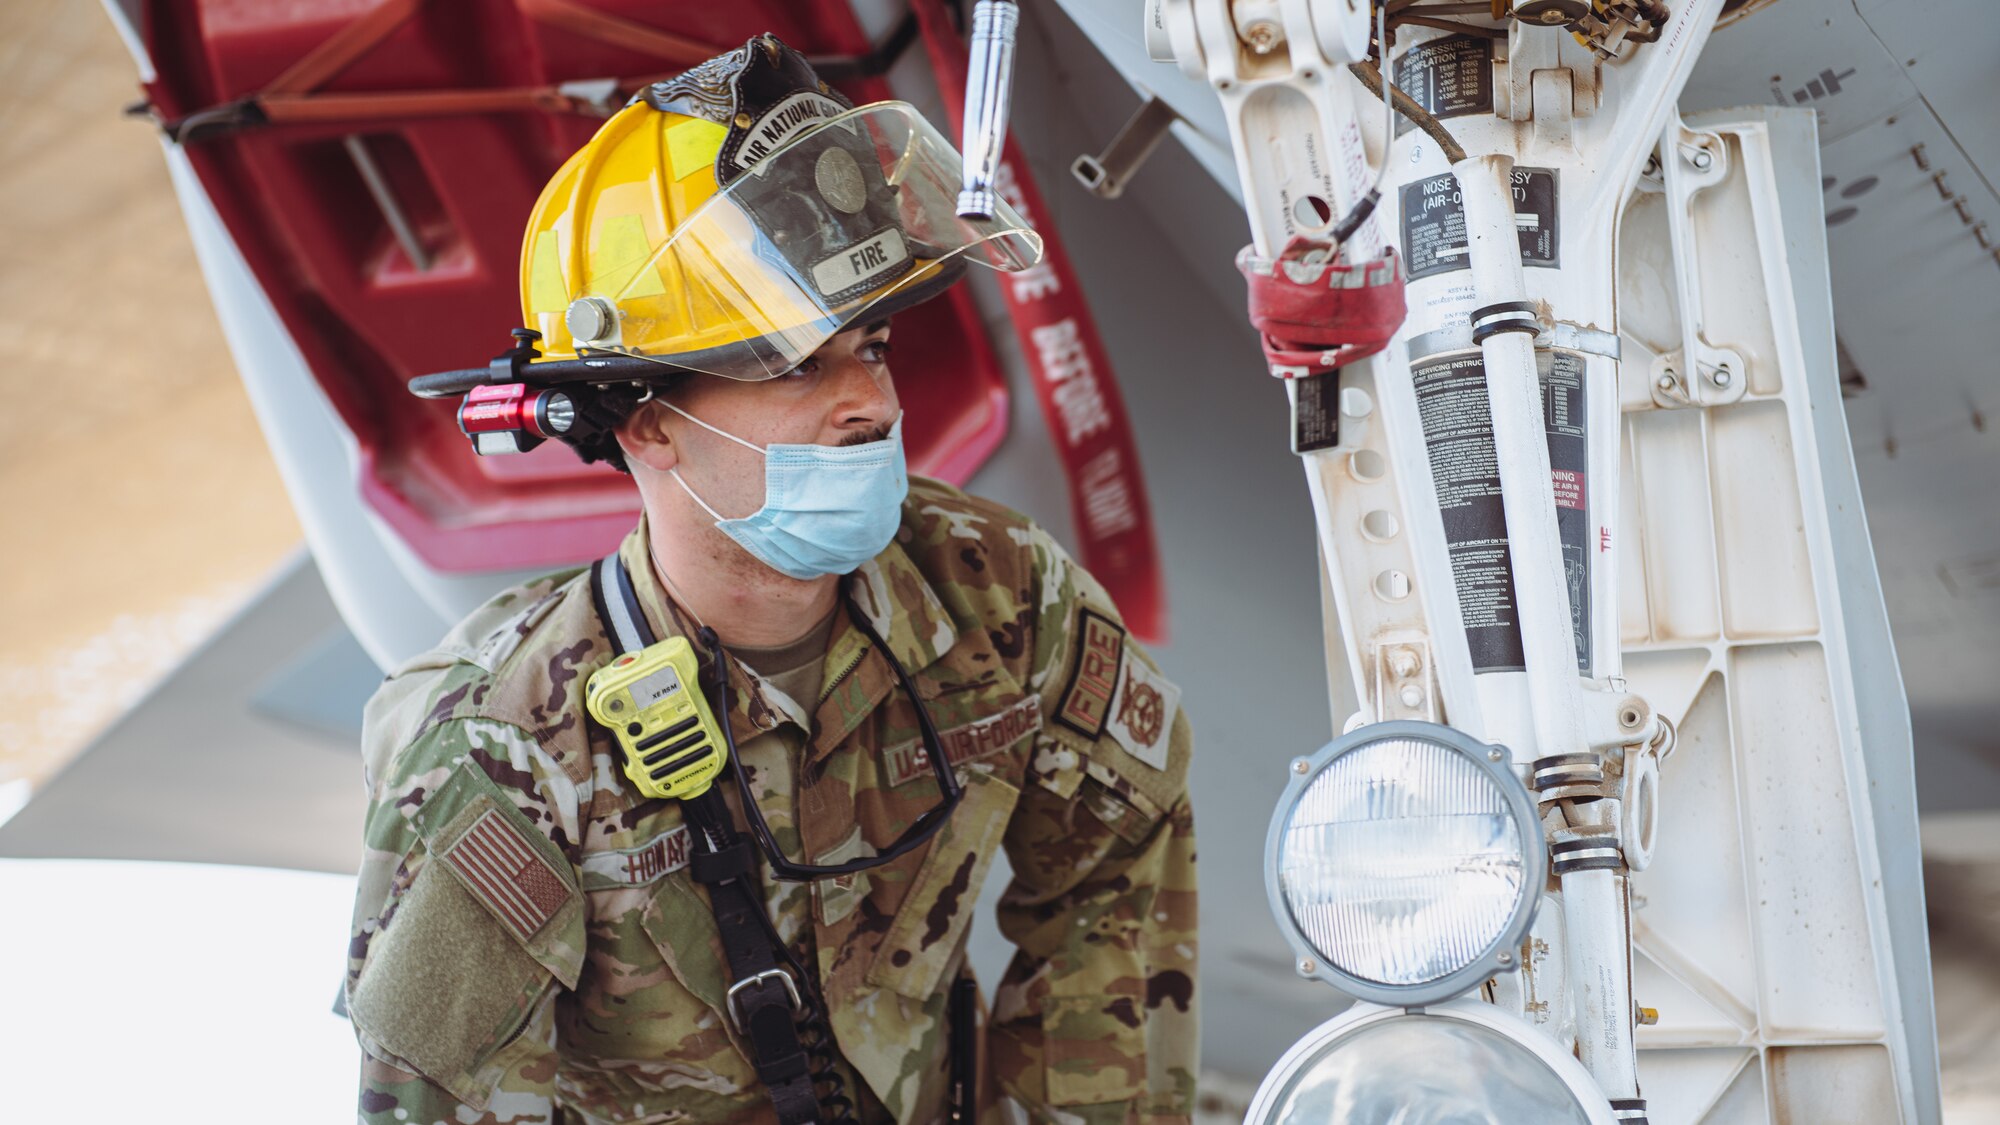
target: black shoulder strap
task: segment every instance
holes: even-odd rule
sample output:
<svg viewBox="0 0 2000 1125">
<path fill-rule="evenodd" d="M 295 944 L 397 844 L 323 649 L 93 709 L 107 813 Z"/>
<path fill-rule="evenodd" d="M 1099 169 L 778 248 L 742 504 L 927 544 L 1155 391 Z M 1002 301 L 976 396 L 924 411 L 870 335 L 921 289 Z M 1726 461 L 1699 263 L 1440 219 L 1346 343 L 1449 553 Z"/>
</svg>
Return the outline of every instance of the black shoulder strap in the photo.
<svg viewBox="0 0 2000 1125">
<path fill-rule="evenodd" d="M 690 866 L 693 877 L 708 887 L 710 904 L 734 982 L 724 997 L 725 1014 L 751 1049 L 753 1066 L 766 1087 L 781 1125 L 807 1125 L 820 1119 L 821 1109 L 813 1084 L 809 1054 L 800 1037 L 795 1018 L 806 1013 L 808 981 L 797 980 L 799 966 L 781 964 L 778 942 L 753 881 L 755 866 L 753 844 L 736 833 L 730 812 L 720 792 L 712 788 L 679 803 L 693 832 L 695 851 Z M 593 602 L 618 655 L 639 651 L 656 643 L 622 558 L 615 552 L 592 564 L 590 580 Z"/>
<path fill-rule="evenodd" d="M 614 552 L 593 564 L 591 572 L 591 590 L 596 609 L 619 655 L 642 650 L 657 642 L 638 599 L 628 571 L 618 553 Z"/>
</svg>

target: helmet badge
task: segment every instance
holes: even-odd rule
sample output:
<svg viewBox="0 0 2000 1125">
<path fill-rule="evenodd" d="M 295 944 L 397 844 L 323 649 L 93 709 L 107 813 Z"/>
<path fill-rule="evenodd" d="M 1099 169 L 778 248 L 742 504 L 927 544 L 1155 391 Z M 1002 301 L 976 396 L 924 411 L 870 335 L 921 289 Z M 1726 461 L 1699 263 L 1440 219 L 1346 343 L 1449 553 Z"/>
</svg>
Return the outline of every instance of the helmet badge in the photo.
<svg viewBox="0 0 2000 1125">
<path fill-rule="evenodd" d="M 842 147 L 832 146 L 824 150 L 815 164 L 815 187 L 828 204 L 844 213 L 853 214 L 860 212 L 867 204 L 867 190 L 864 177 L 853 155 Z"/>
</svg>

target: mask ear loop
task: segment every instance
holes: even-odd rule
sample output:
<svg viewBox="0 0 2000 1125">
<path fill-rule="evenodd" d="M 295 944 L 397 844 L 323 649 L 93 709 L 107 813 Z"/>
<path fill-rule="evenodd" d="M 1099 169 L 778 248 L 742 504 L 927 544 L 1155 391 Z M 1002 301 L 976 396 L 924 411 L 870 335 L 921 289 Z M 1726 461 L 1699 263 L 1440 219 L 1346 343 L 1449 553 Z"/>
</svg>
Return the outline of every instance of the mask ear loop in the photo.
<svg viewBox="0 0 2000 1125">
<path fill-rule="evenodd" d="M 677 466 L 669 470 L 669 476 L 676 481 L 693 501 L 714 520 L 719 524 L 727 520 L 723 516 L 704 501 L 687 483 L 680 475 Z"/>
<path fill-rule="evenodd" d="M 661 399 L 661 404 L 691 422 L 718 435 L 759 453 L 768 455 L 768 451 L 740 437 L 722 430 L 692 415 L 670 402 Z"/>
<path fill-rule="evenodd" d="M 768 458 L 768 451 L 749 442 L 703 421 L 670 402 L 660 399 L 660 404 L 691 422 L 713 433 L 750 449 Z M 727 520 L 696 493 L 680 475 L 677 466 L 669 470 L 669 474 L 698 506 L 719 524 Z"/>
</svg>

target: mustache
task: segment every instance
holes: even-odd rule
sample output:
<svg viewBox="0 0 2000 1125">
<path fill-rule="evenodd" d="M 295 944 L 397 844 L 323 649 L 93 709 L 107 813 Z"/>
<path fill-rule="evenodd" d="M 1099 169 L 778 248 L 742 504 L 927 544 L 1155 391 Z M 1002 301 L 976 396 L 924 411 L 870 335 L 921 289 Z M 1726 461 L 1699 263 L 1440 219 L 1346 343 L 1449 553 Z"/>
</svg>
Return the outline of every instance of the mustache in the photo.
<svg viewBox="0 0 2000 1125">
<path fill-rule="evenodd" d="M 852 434 L 844 438 L 838 443 L 839 447 L 846 447 L 867 444 L 888 439 L 892 434 L 893 424 L 879 426 L 873 430 Z"/>
</svg>

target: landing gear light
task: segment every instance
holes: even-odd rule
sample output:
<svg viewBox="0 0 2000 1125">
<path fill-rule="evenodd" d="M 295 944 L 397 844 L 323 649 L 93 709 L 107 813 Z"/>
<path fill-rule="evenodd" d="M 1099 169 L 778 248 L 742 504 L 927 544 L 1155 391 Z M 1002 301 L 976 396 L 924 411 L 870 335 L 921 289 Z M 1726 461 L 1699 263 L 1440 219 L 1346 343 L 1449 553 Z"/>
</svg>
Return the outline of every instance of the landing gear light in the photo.
<svg viewBox="0 0 2000 1125">
<path fill-rule="evenodd" d="M 1448 726 L 1397 720 L 1361 727 L 1293 765 L 1292 776 L 1270 825 L 1265 858 L 1266 892 L 1301 973 L 1326 981 L 1351 996 L 1384 1005 L 1416 1007 L 1451 999 L 1501 972 L 1512 972 L 1541 897 L 1548 861 L 1533 799 L 1501 751 Z"/>
</svg>

